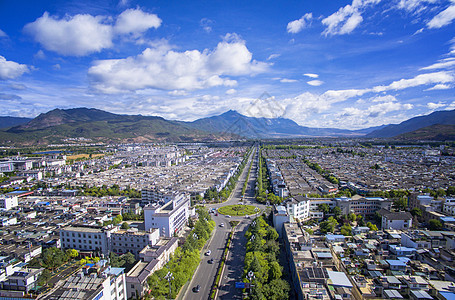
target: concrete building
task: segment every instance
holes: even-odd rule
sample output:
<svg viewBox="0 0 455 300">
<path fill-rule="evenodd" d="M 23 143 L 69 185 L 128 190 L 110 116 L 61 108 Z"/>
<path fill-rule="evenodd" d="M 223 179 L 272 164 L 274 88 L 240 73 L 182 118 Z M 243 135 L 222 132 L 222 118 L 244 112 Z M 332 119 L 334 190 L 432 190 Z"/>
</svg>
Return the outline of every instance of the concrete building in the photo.
<svg viewBox="0 0 455 300">
<path fill-rule="evenodd" d="M 289 198 L 286 202 L 286 208 L 291 222 L 295 222 L 295 220 L 300 220 L 300 221 L 308 219 L 310 215 L 310 199 L 302 196 L 295 196 L 291 198 Z"/>
<path fill-rule="evenodd" d="M 404 230 L 408 229 L 412 227 L 412 215 L 408 212 L 392 212 L 388 210 L 384 209 L 382 209 L 377 212 L 381 215 L 382 219 L 381 225 L 383 230 L 385 229 L 389 229 Z"/>
<path fill-rule="evenodd" d="M 18 206 L 18 197 L 16 196 L 7 196 L 3 195 L 1 196 L 0 197 L 0 211 L 1 209 L 5 210 L 9 210 L 13 208 Z"/>
<path fill-rule="evenodd" d="M 18 291 L 22 291 L 28 293 L 37 286 L 37 281 L 39 276 L 44 269 L 43 268 L 35 269 L 27 269 L 25 268 L 15 272 L 0 282 L 0 289 L 5 290 Z"/>
<path fill-rule="evenodd" d="M 61 244 L 63 249 L 75 249 L 79 251 L 98 251 L 104 254 L 104 255 L 108 255 L 110 250 L 109 243 L 111 233 L 116 231 L 119 229 L 117 227 L 106 229 L 98 227 L 74 227 L 71 226 L 60 229 L 60 236 Z"/>
<path fill-rule="evenodd" d="M 342 214 L 347 214 L 352 213 L 359 214 L 363 216 L 370 216 L 374 215 L 374 213 L 382 208 L 390 210 L 391 209 L 392 201 L 385 199 L 377 197 L 366 197 L 352 198 L 342 197 L 335 199 L 338 207 L 340 207 Z"/>
<path fill-rule="evenodd" d="M 114 232 L 110 234 L 109 246 L 111 251 L 120 255 L 125 253 L 130 252 L 136 256 L 136 258 L 139 258 L 139 252 L 147 246 L 151 246 L 157 244 L 160 237 L 158 229 L 152 229 L 147 232 L 143 232 L 139 231 L 135 228 L 131 228 L 127 230 L 121 230 Z"/>
<path fill-rule="evenodd" d="M 190 199 L 189 195 L 184 194 L 180 194 L 181 196 L 170 201 L 164 204 L 152 203 L 144 208 L 144 218 L 145 230 L 148 231 L 153 228 L 160 229 L 160 236 L 171 237 L 175 233 L 181 230 L 188 220 L 189 214 Z"/>
<path fill-rule="evenodd" d="M 285 206 L 275 206 L 275 208 L 273 212 L 273 224 L 279 235 L 281 237 L 283 233 L 283 224 L 290 221 L 289 219 L 289 215 L 288 214 Z"/>
</svg>

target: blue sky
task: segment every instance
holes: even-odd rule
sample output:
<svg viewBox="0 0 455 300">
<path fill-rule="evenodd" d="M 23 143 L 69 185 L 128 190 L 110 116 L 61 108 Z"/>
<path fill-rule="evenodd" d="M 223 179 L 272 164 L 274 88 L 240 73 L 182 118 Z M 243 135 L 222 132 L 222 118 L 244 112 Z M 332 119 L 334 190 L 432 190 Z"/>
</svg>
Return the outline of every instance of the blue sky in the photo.
<svg viewBox="0 0 455 300">
<path fill-rule="evenodd" d="M 250 116 L 279 117 L 289 118 L 304 126 L 356 129 L 401 121 L 437 110 L 455 109 L 455 0 L 256 1 L 112 1 L 25 1 L 0 1 L 0 115 L 32 117 L 55 108 L 91 107 L 122 114 L 158 115 L 170 119 L 189 121 L 218 114 L 233 109 Z"/>
</svg>

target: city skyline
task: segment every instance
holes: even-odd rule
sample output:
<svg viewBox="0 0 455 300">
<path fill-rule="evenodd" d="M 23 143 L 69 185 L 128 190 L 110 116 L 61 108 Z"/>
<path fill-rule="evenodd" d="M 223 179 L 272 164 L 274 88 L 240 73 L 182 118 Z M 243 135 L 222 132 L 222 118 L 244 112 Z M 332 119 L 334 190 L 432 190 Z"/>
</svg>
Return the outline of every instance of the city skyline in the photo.
<svg viewBox="0 0 455 300">
<path fill-rule="evenodd" d="M 266 110 L 251 110 L 259 101 L 275 101 L 281 109 L 279 116 L 291 119 L 304 126 L 355 129 L 400 122 L 415 116 L 428 114 L 436 110 L 455 109 L 454 89 L 455 47 L 455 2 L 432 0 L 401 0 L 397 1 L 356 0 L 336 2 L 330 1 L 296 2 L 223 2 L 181 1 L 177 7 L 163 1 L 43 1 L 38 4 L 33 1 L 18 1 L 0 4 L 0 84 L 0 99 L 3 108 L 2 115 L 32 117 L 55 108 L 93 107 L 115 113 L 153 115 L 188 121 L 220 114 L 231 109 L 250 116 L 277 116 Z"/>
</svg>

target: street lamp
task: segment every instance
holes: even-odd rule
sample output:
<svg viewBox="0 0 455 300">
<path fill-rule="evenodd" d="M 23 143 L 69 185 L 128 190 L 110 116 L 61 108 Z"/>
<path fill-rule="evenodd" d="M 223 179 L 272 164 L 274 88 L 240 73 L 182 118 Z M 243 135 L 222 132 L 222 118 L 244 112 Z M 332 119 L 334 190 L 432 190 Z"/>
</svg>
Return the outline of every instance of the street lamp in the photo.
<svg viewBox="0 0 455 300">
<path fill-rule="evenodd" d="M 173 274 L 170 272 L 168 272 L 166 276 L 164 278 L 168 280 L 169 286 L 169 299 L 173 299 L 171 297 L 171 280 L 174 280 Z"/>
<path fill-rule="evenodd" d="M 253 279 L 255 279 L 255 277 L 253 271 L 249 271 L 247 274 L 247 279 L 248 279 L 250 284 L 249 287 L 249 291 L 251 295 L 251 289 L 253 285 L 252 284 Z"/>
</svg>

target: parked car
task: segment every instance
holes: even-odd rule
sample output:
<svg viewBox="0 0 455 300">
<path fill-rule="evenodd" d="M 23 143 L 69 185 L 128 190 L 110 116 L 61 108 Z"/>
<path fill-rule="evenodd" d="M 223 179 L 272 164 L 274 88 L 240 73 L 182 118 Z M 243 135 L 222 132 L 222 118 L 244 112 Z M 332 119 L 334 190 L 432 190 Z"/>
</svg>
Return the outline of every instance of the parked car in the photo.
<svg viewBox="0 0 455 300">
<path fill-rule="evenodd" d="M 208 263 L 210 264 L 213 264 L 214 260 L 212 257 L 209 261 L 208 259 Z"/>
<path fill-rule="evenodd" d="M 193 292 L 198 293 L 200 290 L 200 285 L 195 285 L 197 286 L 193 287 Z"/>
<path fill-rule="evenodd" d="M 208 256 L 212 255 L 211 254 L 211 250 L 207 250 L 209 251 L 206 251 L 205 255 Z"/>
<path fill-rule="evenodd" d="M 218 226 L 223 227 L 224 227 L 224 223 L 222 223 Z"/>
</svg>

